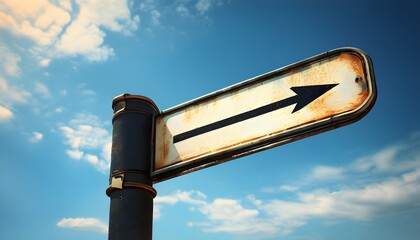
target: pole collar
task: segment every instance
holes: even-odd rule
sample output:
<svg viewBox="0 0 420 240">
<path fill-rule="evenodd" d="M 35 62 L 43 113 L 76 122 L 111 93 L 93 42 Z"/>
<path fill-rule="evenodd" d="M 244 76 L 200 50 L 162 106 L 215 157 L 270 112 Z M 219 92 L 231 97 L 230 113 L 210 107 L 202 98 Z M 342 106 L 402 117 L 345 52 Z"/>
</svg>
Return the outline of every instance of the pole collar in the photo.
<svg viewBox="0 0 420 240">
<path fill-rule="evenodd" d="M 136 188 L 140 189 L 145 190 L 152 194 L 153 198 L 155 198 L 157 194 L 157 191 L 151 186 L 147 184 L 138 182 L 126 181 L 124 180 L 124 176 L 125 172 L 123 171 L 116 171 L 111 177 L 111 183 L 107 189 L 106 188 L 106 193 L 108 197 L 114 192 L 120 190 L 122 190 L 126 188 Z M 131 170 L 130 173 L 132 173 Z"/>
</svg>

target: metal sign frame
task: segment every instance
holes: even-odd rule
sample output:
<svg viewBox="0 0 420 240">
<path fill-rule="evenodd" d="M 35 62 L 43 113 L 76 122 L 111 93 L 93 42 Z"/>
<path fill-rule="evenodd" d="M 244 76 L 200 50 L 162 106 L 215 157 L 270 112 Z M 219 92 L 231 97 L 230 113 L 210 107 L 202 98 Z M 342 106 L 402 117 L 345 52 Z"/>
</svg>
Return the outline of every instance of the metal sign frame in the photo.
<svg viewBox="0 0 420 240">
<path fill-rule="evenodd" d="M 314 64 L 324 61 L 344 53 L 352 54 L 361 60 L 363 65 L 363 76 L 366 86 L 369 91 L 364 101 L 354 109 L 343 113 L 326 117 L 320 120 L 286 130 L 272 137 L 263 139 L 253 144 L 242 147 L 229 149 L 216 154 L 211 155 L 189 161 L 182 161 L 165 167 L 160 169 L 156 169 L 156 159 L 153 158 L 151 173 L 152 178 L 154 182 L 158 182 L 201 169 L 254 153 L 314 135 L 323 132 L 343 126 L 347 125 L 359 120 L 367 114 L 373 106 L 377 97 L 377 93 L 372 61 L 369 56 L 359 49 L 355 48 L 341 48 L 323 53 L 307 59 L 278 69 L 206 95 L 163 111 L 156 118 L 155 122 L 169 115 L 186 109 L 222 95 L 228 94 L 236 91 L 250 87 L 261 82 L 295 72 L 309 67 Z M 155 139 L 159 140 L 159 136 L 155 135 Z M 157 150 L 155 141 L 155 155 Z M 356 77 L 355 82 L 359 81 Z"/>
</svg>

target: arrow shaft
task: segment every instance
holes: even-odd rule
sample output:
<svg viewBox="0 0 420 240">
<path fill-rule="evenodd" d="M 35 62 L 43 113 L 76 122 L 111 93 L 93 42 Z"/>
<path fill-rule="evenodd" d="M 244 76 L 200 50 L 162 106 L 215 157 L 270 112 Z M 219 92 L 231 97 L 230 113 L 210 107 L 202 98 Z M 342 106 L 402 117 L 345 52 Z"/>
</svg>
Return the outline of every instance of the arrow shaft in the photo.
<svg viewBox="0 0 420 240">
<path fill-rule="evenodd" d="M 274 111 L 297 103 L 298 95 L 296 95 L 291 97 L 277 101 L 278 102 L 271 103 L 266 105 L 243 113 L 221 120 L 197 128 L 174 136 L 173 139 L 173 143 L 176 143 L 199 135 L 218 129 L 240 122 Z"/>
</svg>

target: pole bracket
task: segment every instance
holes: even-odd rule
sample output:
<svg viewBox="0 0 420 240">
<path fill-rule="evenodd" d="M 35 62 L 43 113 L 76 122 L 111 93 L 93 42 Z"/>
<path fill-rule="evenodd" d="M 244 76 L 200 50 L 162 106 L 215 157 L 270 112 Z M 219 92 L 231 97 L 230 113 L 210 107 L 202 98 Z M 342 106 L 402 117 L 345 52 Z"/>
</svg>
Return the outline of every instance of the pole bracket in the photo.
<svg viewBox="0 0 420 240">
<path fill-rule="evenodd" d="M 106 190 L 106 194 L 110 197 L 111 194 L 116 191 L 121 190 L 125 188 L 136 188 L 145 190 L 152 194 L 153 198 L 157 196 L 157 191 L 152 187 L 146 184 L 138 182 L 130 181 L 126 181 L 124 180 L 125 174 L 126 172 L 122 171 L 116 171 L 111 177 L 111 182 L 109 186 Z M 128 174 L 129 173 L 134 173 L 131 171 L 127 171 Z"/>
</svg>

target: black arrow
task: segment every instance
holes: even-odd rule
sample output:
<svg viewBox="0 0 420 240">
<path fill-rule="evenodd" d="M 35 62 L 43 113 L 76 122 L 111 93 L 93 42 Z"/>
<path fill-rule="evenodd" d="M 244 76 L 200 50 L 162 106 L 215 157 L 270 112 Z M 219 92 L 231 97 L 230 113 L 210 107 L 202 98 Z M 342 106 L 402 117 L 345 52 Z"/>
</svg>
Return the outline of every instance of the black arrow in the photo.
<svg viewBox="0 0 420 240">
<path fill-rule="evenodd" d="M 310 103 L 331 89 L 339 84 L 327 84 L 325 85 L 317 85 L 309 86 L 291 87 L 291 89 L 297 94 L 293 96 L 249 111 L 212 123 L 177 135 L 173 136 L 173 144 L 199 135 L 230 125 L 252 118 L 286 107 L 291 105 L 296 104 L 292 112 L 293 113 L 303 108 Z"/>
</svg>

